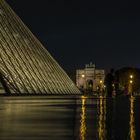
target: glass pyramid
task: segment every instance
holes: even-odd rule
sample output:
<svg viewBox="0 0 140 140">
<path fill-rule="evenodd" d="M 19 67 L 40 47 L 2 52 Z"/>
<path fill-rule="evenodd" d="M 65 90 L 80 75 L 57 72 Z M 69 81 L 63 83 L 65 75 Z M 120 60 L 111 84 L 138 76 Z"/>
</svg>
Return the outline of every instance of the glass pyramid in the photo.
<svg viewBox="0 0 140 140">
<path fill-rule="evenodd" d="M 10 91 L 10 93 L 29 93 L 54 94 L 80 94 L 80 92 L 73 82 L 59 65 L 53 58 L 50 54 L 33 34 L 21 20 L 4 0 L 0 0 L 0 72 L 2 76 L 2 78 L 6 84 Z"/>
</svg>

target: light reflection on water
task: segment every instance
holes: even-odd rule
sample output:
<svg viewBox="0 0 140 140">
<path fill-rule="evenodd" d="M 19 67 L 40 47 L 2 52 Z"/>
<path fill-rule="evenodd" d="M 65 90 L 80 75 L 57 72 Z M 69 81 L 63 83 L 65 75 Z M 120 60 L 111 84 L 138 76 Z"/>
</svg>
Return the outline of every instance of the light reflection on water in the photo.
<svg viewBox="0 0 140 140">
<path fill-rule="evenodd" d="M 91 139 L 100 140 L 124 140 L 128 139 L 131 140 L 135 140 L 136 138 L 135 122 L 134 107 L 135 99 L 132 95 L 130 98 L 108 99 L 107 99 L 102 96 L 95 100 L 96 99 L 90 99 L 83 96 L 82 95 L 81 102 L 81 112 L 80 117 L 81 115 L 80 122 L 80 140 L 87 140 L 93 138 Z M 93 114 L 93 111 L 95 116 L 92 116 L 94 123 L 90 123 L 92 122 L 91 116 L 89 116 Z M 93 131 L 94 134 L 90 134 L 89 136 L 89 131 Z M 92 109 L 92 103 L 96 105 Z M 94 103 L 90 101 L 90 100 L 94 100 Z M 119 131 L 117 130 L 116 129 L 116 128 L 120 130 Z M 89 128 L 92 129 L 92 130 L 89 130 Z M 96 109 L 96 114 L 95 112 Z M 86 113 L 89 112 L 91 113 Z M 96 115 L 96 120 L 95 118 Z M 90 102 L 90 106 L 89 104 Z"/>
<path fill-rule="evenodd" d="M 81 111 L 80 118 L 81 116 L 80 123 L 80 140 L 85 140 L 86 135 L 85 137 L 86 133 L 86 106 L 85 108 L 86 97 L 82 96 L 81 99 L 82 104 L 81 107 Z"/>
<path fill-rule="evenodd" d="M 138 123 L 140 122 L 139 118 L 139 104 L 140 98 L 135 98 L 131 96 L 130 98 L 123 98 L 125 97 L 115 99 L 105 98 L 101 96 L 97 98 L 92 98 L 83 96 L 78 98 L 57 98 L 37 97 L 1 97 L 0 100 L 0 140 L 26 140 L 30 139 L 35 140 L 125 140 L 127 139 L 134 140 L 139 137 L 139 127 Z"/>
<path fill-rule="evenodd" d="M 132 95 L 130 98 L 130 115 L 129 128 L 129 132 L 130 140 L 135 140 L 136 135 L 135 132 L 135 127 L 134 122 L 135 124 L 134 111 L 134 99 L 135 99 Z"/>
<path fill-rule="evenodd" d="M 98 122 L 98 136 L 99 140 L 105 140 L 106 136 L 106 123 L 105 125 L 106 117 L 106 99 L 105 101 L 101 95 L 99 98 L 99 107 Z"/>
<path fill-rule="evenodd" d="M 80 140 L 87 140 L 92 136 L 88 135 L 88 128 L 87 130 L 88 125 L 91 125 L 90 128 L 93 128 L 93 133 L 97 133 L 97 135 L 93 136 L 92 140 L 93 139 L 104 140 L 106 139 L 106 121 L 105 123 L 106 119 L 106 101 L 101 95 L 94 103 L 96 106 L 97 110 L 97 114 L 93 114 L 98 118 L 96 118 L 97 124 L 95 127 L 95 121 L 92 125 L 91 123 L 92 122 L 88 122 L 89 116 L 87 116 L 88 107 L 85 106 L 88 104 L 88 100 L 90 100 L 86 97 L 82 96 L 81 99 L 81 112 L 80 117 L 81 115 L 80 124 Z M 94 108 L 93 108 L 89 111 L 94 111 Z M 95 132 L 96 131 L 98 132 Z"/>
</svg>

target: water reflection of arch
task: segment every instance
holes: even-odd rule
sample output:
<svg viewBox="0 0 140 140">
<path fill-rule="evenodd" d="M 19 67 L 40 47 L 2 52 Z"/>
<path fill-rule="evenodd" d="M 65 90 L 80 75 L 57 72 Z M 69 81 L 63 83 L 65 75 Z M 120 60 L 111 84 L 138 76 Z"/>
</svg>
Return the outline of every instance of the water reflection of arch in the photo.
<svg viewBox="0 0 140 140">
<path fill-rule="evenodd" d="M 84 96 L 82 96 L 81 99 L 77 100 L 77 104 L 78 106 L 76 112 L 76 125 L 75 130 L 76 140 L 86 140 L 93 139 L 104 140 L 104 139 L 106 136 L 106 122 L 105 124 L 106 118 L 106 99 L 101 96 L 99 97 L 101 98 L 87 98 Z"/>
</svg>

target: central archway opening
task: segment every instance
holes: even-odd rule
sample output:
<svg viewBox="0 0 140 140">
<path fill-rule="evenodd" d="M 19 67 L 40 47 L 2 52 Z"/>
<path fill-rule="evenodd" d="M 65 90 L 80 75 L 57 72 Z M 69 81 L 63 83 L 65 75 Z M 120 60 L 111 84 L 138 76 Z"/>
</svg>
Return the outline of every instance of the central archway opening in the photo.
<svg viewBox="0 0 140 140">
<path fill-rule="evenodd" d="M 93 91 L 93 81 L 91 80 L 87 80 L 86 85 L 86 89 L 89 91 Z"/>
</svg>

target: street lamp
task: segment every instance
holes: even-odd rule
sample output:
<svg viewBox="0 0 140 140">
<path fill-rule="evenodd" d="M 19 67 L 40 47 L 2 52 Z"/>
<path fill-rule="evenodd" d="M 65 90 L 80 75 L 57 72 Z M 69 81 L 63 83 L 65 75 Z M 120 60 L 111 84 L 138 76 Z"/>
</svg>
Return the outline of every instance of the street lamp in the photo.
<svg viewBox="0 0 140 140">
<path fill-rule="evenodd" d="M 86 76 L 83 74 L 80 76 L 83 78 Z"/>
<path fill-rule="evenodd" d="M 130 77 L 129 82 L 129 90 L 131 96 L 133 91 L 132 86 L 133 82 L 132 78 L 133 80 L 133 75 L 132 74 L 128 77 Z"/>
<path fill-rule="evenodd" d="M 130 79 L 133 79 L 133 75 L 130 75 Z"/>
<path fill-rule="evenodd" d="M 102 82 L 104 81 L 100 80 L 100 84 L 104 83 Z"/>
<path fill-rule="evenodd" d="M 100 85 L 100 92 L 102 95 L 103 85 L 103 81 L 101 80 L 99 81 Z"/>
</svg>

